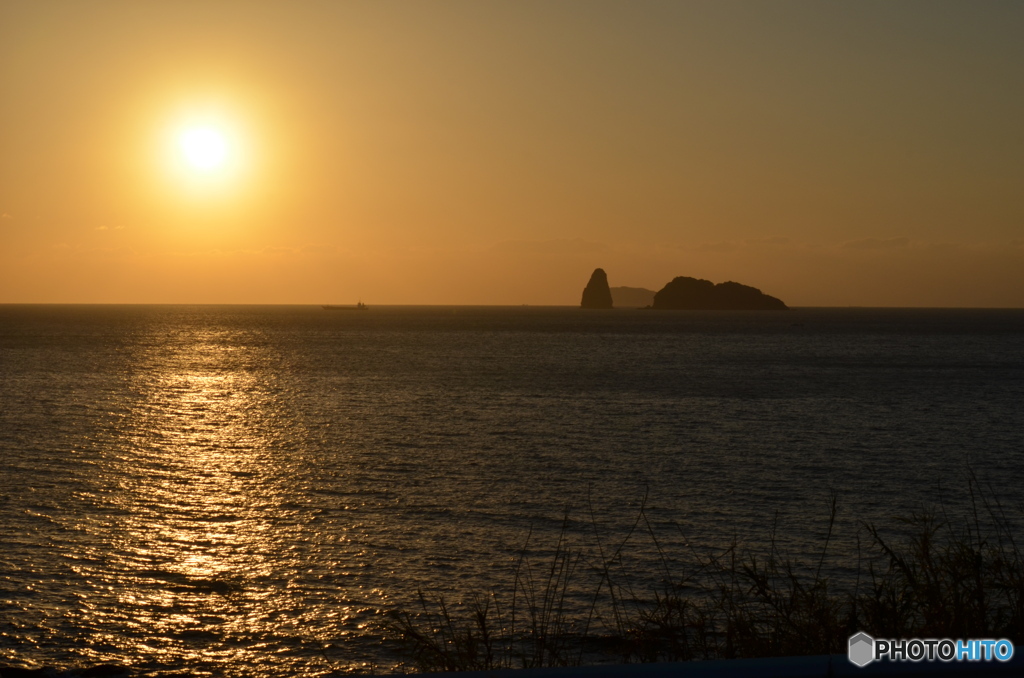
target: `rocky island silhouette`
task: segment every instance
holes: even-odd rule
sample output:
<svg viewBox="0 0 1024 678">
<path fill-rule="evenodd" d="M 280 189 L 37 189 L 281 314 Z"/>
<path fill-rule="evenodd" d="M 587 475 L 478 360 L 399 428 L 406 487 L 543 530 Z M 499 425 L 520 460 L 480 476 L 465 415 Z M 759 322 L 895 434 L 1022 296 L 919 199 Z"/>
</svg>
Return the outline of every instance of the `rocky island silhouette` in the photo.
<svg viewBox="0 0 1024 678">
<path fill-rule="evenodd" d="M 675 278 L 653 295 L 653 300 L 647 308 L 658 310 L 788 310 L 786 304 L 777 298 L 763 293 L 757 288 L 731 281 L 716 284 L 706 280 L 680 276 Z M 596 268 L 583 292 L 581 307 L 588 309 L 613 309 L 612 293 L 605 270 Z M 618 290 L 624 290 L 650 292 L 641 288 L 614 288 Z"/>
<path fill-rule="evenodd" d="M 581 304 L 581 308 L 588 309 L 613 309 L 613 304 L 612 297 L 608 282 L 607 275 L 603 269 L 597 267 L 594 271 L 587 285 L 583 291 Z"/>
<path fill-rule="evenodd" d="M 611 288 L 613 304 L 617 308 L 631 308 L 636 309 L 651 306 L 656 292 L 645 288 L 623 286 Z"/>
<path fill-rule="evenodd" d="M 652 308 L 670 310 L 787 310 L 787 306 L 779 299 L 762 293 L 759 289 L 731 281 L 715 284 L 707 280 L 688 277 L 676 277 L 655 294 Z"/>
</svg>

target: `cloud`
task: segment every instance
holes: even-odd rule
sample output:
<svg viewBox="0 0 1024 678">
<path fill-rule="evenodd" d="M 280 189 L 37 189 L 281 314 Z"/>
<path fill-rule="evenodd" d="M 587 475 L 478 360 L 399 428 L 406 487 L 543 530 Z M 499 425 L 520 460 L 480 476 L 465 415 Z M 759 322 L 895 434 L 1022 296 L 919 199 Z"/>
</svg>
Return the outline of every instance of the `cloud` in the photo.
<svg viewBox="0 0 1024 678">
<path fill-rule="evenodd" d="M 525 240 L 510 240 L 500 242 L 494 245 L 492 249 L 503 252 L 538 254 L 566 254 L 600 252 L 606 249 L 606 244 L 590 241 L 579 238 L 573 239 Z"/>
<path fill-rule="evenodd" d="M 842 248 L 846 249 L 869 250 L 890 250 L 903 249 L 909 247 L 910 243 L 910 239 L 906 237 L 896 237 L 886 239 L 870 238 L 848 241 L 842 244 Z"/>
<path fill-rule="evenodd" d="M 284 247 L 267 247 L 262 250 L 262 254 L 295 254 L 296 250 L 292 248 Z"/>
<path fill-rule="evenodd" d="M 497 243 L 490 248 L 494 251 L 499 252 L 521 254 L 584 254 L 607 251 L 608 247 L 603 243 L 588 241 L 580 238 L 572 239 L 530 240 L 508 240 Z"/>
<path fill-rule="evenodd" d="M 109 230 L 107 226 L 103 225 L 96 227 L 95 230 L 100 231 L 102 231 Z"/>
<path fill-rule="evenodd" d="M 771 237 L 747 239 L 743 242 L 748 245 L 787 245 L 792 243 L 792 239 L 784 236 L 769 236 Z"/>
<path fill-rule="evenodd" d="M 740 240 L 730 240 L 695 243 L 684 243 L 669 245 L 665 245 L 661 247 L 701 252 L 716 253 L 731 253 L 745 251 L 754 251 L 763 250 L 766 246 L 781 248 L 806 246 L 786 236 L 769 236 L 761 238 L 747 238 Z"/>
<path fill-rule="evenodd" d="M 13 219 L 13 216 L 8 213 L 4 212 L 0 218 L 5 219 Z"/>
<path fill-rule="evenodd" d="M 90 248 L 84 252 L 88 255 L 95 255 L 111 257 L 133 257 L 138 256 L 138 252 L 132 248 L 127 246 L 119 246 L 121 247 L 98 248 Z"/>
<path fill-rule="evenodd" d="M 331 254 L 337 252 L 338 250 L 337 246 L 328 244 L 313 244 L 302 247 L 300 251 L 305 254 Z"/>
<path fill-rule="evenodd" d="M 701 243 L 697 248 L 699 251 L 708 252 L 733 252 L 740 249 L 740 245 L 734 242 L 728 241 L 722 241 L 718 242 Z"/>
</svg>

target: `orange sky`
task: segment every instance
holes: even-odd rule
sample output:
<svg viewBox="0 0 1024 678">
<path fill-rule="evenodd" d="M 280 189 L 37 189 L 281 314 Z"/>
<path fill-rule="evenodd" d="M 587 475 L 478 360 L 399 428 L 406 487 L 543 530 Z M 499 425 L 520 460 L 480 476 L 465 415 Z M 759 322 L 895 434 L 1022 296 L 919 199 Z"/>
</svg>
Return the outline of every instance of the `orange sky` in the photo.
<svg viewBox="0 0 1024 678">
<path fill-rule="evenodd" d="M 795 306 L 1024 306 L 1024 4 L 1011 2 L 547 2 L 104 2 L 0 1 L 0 303 L 15 302 L 483 304 L 576 304 L 593 267 L 604 267 L 612 284 L 658 288 L 677 274 L 751 284 Z M 215 176 L 183 168 L 175 135 L 198 119 L 216 125 L 229 141 L 230 167 Z"/>
</svg>

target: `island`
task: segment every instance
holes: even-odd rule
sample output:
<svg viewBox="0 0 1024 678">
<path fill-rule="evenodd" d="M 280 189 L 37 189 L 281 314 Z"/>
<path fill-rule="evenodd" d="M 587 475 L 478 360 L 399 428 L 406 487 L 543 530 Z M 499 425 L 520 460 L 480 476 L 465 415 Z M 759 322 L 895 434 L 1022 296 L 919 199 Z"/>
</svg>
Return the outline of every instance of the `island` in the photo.
<svg viewBox="0 0 1024 678">
<path fill-rule="evenodd" d="M 731 281 L 717 284 L 706 280 L 689 277 L 676 277 L 655 294 L 651 308 L 658 310 L 787 310 L 787 306 L 779 299 L 762 293 L 759 289 Z"/>
<path fill-rule="evenodd" d="M 652 306 L 656 291 L 644 288 L 621 286 L 610 288 L 613 304 L 615 308 L 637 309 Z"/>
<path fill-rule="evenodd" d="M 588 309 L 599 309 L 604 310 L 613 308 L 612 297 L 608 282 L 607 275 L 603 269 L 598 268 L 594 270 L 588 283 L 583 291 L 581 304 L 581 308 Z"/>
</svg>

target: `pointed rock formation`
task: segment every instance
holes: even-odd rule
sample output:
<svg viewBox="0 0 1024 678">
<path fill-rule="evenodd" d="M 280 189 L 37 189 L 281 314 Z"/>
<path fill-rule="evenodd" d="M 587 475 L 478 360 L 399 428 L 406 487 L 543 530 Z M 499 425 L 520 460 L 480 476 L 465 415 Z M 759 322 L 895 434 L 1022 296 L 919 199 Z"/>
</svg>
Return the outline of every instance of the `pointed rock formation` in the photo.
<svg viewBox="0 0 1024 678">
<path fill-rule="evenodd" d="M 676 277 L 663 288 L 655 294 L 653 308 L 675 310 L 786 310 L 787 306 L 779 299 L 762 293 L 759 289 L 733 282 L 720 283 L 716 285 L 706 280 L 687 277 Z"/>
<path fill-rule="evenodd" d="M 585 288 L 582 295 L 581 307 L 587 309 L 610 309 L 613 307 L 612 298 L 606 274 L 603 269 L 597 268 L 593 273 L 588 284 Z"/>
</svg>

